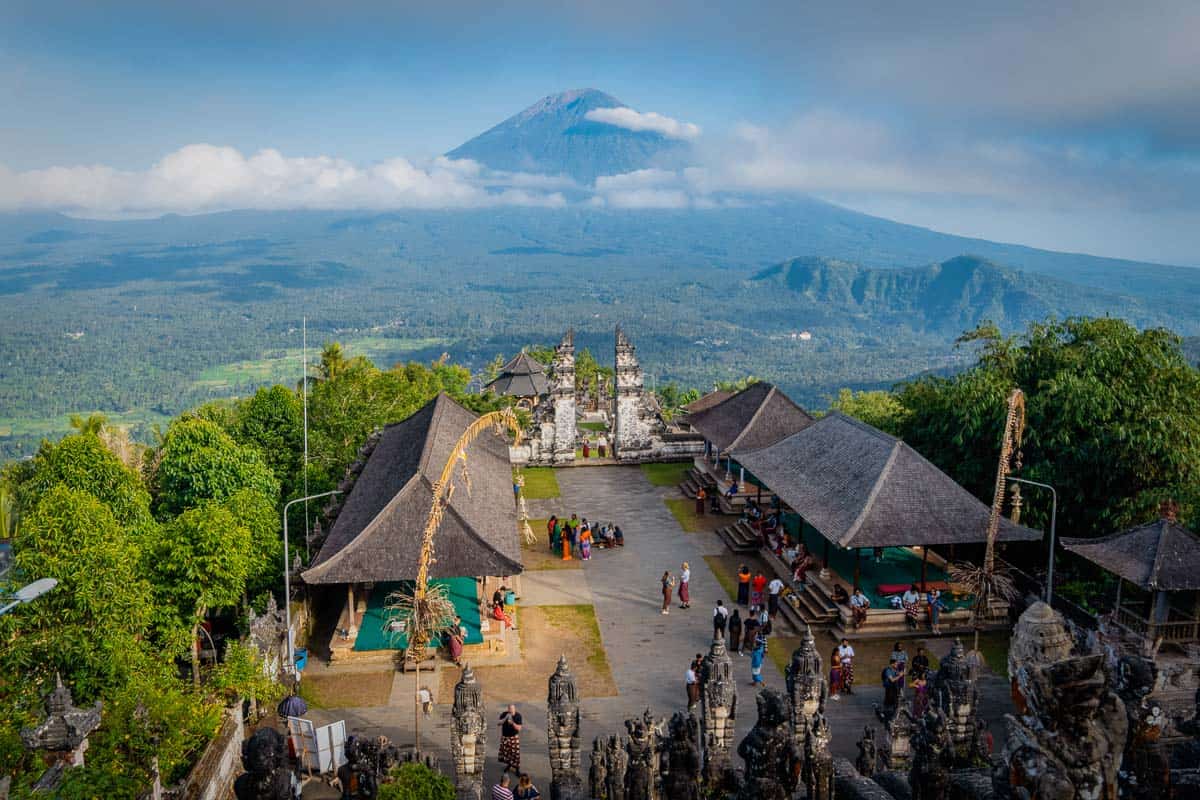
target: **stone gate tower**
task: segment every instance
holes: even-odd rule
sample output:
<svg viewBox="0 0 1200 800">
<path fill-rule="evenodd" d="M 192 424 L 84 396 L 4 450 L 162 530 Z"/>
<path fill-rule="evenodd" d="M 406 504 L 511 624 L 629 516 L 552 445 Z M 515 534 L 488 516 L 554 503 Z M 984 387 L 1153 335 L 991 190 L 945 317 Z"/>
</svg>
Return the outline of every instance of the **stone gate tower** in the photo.
<svg viewBox="0 0 1200 800">
<path fill-rule="evenodd" d="M 615 331 L 615 363 L 613 417 L 613 454 L 619 461 L 635 461 L 649 459 L 653 454 L 652 434 L 658 424 L 657 415 L 647 402 L 644 387 L 643 373 L 636 356 L 635 348 L 618 324 Z"/>
<path fill-rule="evenodd" d="M 551 396 L 553 411 L 553 445 L 551 459 L 552 463 L 569 463 L 574 461 L 577 435 L 576 424 L 576 400 L 574 331 L 570 328 L 555 349 L 555 354 L 552 364 L 552 385 Z"/>
</svg>

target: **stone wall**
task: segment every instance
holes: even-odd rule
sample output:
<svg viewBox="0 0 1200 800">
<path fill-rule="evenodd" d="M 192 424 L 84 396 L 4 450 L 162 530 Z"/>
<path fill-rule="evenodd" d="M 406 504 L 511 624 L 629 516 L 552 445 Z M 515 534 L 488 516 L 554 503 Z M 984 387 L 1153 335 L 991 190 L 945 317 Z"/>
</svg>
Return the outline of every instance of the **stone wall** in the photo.
<svg viewBox="0 0 1200 800">
<path fill-rule="evenodd" d="M 241 751 L 245 733 L 240 703 L 233 707 L 226 709 L 221 727 L 181 786 L 167 791 L 163 796 L 177 800 L 223 800 L 231 795 L 231 788 L 235 777 L 242 772 Z"/>
</svg>

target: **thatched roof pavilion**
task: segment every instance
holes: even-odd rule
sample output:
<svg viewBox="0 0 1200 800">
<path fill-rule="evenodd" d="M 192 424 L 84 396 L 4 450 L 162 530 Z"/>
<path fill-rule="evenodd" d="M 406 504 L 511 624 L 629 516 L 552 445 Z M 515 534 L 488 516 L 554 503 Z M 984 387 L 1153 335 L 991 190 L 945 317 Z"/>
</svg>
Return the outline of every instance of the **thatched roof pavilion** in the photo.
<svg viewBox="0 0 1200 800">
<path fill-rule="evenodd" d="M 813 424 L 813 417 L 774 385 L 764 382 L 758 382 L 723 400 L 687 414 L 686 422 L 699 433 L 718 451 L 724 453 L 763 448 Z"/>
<path fill-rule="evenodd" d="M 537 398 L 548 394 L 550 389 L 549 381 L 544 366 L 523 351 L 502 367 L 498 376 L 483 388 L 498 394 L 523 398 Z"/>
<path fill-rule="evenodd" d="M 1200 537 L 1173 519 L 1164 517 L 1156 521 L 1116 533 L 1096 538 L 1062 538 L 1063 549 L 1078 555 L 1144 590 L 1153 591 L 1175 591 L 1200 590 Z"/>
</svg>

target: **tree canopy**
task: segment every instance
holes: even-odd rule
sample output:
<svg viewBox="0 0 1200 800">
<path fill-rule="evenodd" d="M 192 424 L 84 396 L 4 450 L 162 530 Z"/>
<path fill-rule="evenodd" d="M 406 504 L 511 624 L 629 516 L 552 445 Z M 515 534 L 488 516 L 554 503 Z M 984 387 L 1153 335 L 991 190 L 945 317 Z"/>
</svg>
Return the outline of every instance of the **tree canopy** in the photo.
<svg viewBox="0 0 1200 800">
<path fill-rule="evenodd" d="M 273 500 L 279 497 L 279 483 L 256 449 L 238 444 L 214 422 L 198 418 L 180 418 L 168 428 L 154 476 L 155 488 L 155 509 L 160 518 L 170 517 L 199 506 L 210 500 L 223 500 L 244 489 L 251 489 Z"/>
</svg>

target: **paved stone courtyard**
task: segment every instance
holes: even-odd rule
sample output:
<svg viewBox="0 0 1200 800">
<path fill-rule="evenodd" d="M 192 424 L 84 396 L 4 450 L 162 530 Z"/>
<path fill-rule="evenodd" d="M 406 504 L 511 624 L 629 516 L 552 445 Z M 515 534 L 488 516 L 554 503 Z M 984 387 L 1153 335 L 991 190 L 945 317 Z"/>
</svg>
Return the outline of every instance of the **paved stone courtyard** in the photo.
<svg viewBox="0 0 1200 800">
<path fill-rule="evenodd" d="M 525 573 L 520 605 L 594 604 L 602 640 L 619 693 L 618 697 L 585 699 L 581 703 L 584 774 L 593 736 L 624 731 L 623 721 L 648 709 L 661 718 L 685 707 L 684 672 L 695 653 L 706 653 L 711 639 L 711 610 L 718 597 L 732 603 L 702 557 L 727 552 L 715 533 L 684 533 L 662 500 L 679 495 L 675 488 L 652 487 L 638 467 L 600 466 L 557 470 L 561 497 L 529 501 L 531 518 L 576 514 L 595 522 L 615 522 L 623 528 L 627 545 L 621 549 L 596 551 L 582 569 Z M 319 724 L 345 718 L 349 733 L 369 736 L 386 735 L 401 746 L 413 743 L 412 675 L 397 675 L 391 703 L 384 707 L 315 710 L 309 715 Z M 834 754 L 853 758 L 864 725 L 875 721 L 870 707 L 883 699 L 877 676 L 859 672 L 856 695 L 827 703 Z M 523 714 L 522 766 L 546 792 L 549 782 L 549 762 L 546 743 L 546 700 L 544 692 L 535 697 L 508 697 Z M 682 561 L 690 562 L 692 609 L 680 610 L 676 601 L 668 616 L 661 615 L 660 577 L 665 569 L 677 574 Z M 439 754 L 444 768 L 449 770 L 449 705 L 438 704 L 432 717 L 421 721 L 422 750 Z M 1001 715 L 1011 708 L 1007 680 L 988 673 L 980 682 L 981 708 L 998 737 Z M 752 727 L 755 717 L 754 692 L 750 685 L 749 658 L 733 657 L 739 683 L 738 740 Z M 498 778 L 498 729 L 489 732 L 486 786 Z M 784 678 L 769 658 L 762 671 L 768 687 L 784 690 Z M 818 645 L 825 660 L 833 641 L 826 635 L 818 633 Z M 936 655 L 950 649 L 948 639 L 927 644 Z M 492 703 L 487 712 L 497 717 L 504 706 Z M 488 687 L 492 695 L 504 697 L 502 687 Z"/>
</svg>

